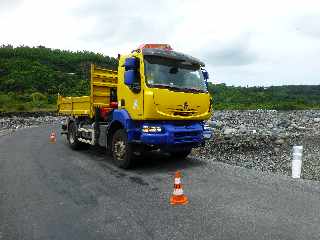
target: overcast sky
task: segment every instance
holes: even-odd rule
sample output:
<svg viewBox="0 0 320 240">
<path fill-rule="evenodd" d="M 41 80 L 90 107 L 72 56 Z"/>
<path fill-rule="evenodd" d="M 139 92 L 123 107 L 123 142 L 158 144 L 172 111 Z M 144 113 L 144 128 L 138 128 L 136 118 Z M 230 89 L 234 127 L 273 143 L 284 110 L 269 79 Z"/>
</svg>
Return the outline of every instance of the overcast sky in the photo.
<svg viewBox="0 0 320 240">
<path fill-rule="evenodd" d="M 142 43 L 169 43 L 175 50 L 187 53 L 204 61 L 210 74 L 211 80 L 216 83 L 226 83 L 227 85 L 260 86 L 298 84 L 320 84 L 320 0 L 313 1 L 303 0 L 299 1 L 289 0 L 246 1 L 210 0 L 204 1 L 196 0 L 140 0 L 130 1 L 88 0 L 0 0 L 0 44 L 6 44 L 35 46 L 42 45 L 52 48 L 75 50 L 87 50 L 101 53 L 111 56 L 115 56 L 119 53 L 127 53 Z"/>
</svg>

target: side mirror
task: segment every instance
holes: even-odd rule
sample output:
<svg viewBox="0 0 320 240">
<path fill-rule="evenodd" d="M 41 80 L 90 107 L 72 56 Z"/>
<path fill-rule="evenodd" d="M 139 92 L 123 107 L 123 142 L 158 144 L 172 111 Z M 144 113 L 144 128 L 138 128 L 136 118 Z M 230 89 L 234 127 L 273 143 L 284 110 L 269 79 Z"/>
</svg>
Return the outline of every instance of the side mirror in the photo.
<svg viewBox="0 0 320 240">
<path fill-rule="evenodd" d="M 138 62 L 137 58 L 130 57 L 130 58 L 125 59 L 125 63 L 124 64 L 126 72 L 128 70 L 130 70 L 137 69 L 138 67 Z"/>
<path fill-rule="evenodd" d="M 130 57 L 126 59 L 125 60 L 124 66 L 125 68 L 124 78 L 124 82 L 133 92 L 137 93 L 140 92 L 141 89 L 139 81 L 138 68 L 139 70 L 139 60 L 138 58 Z"/>
<path fill-rule="evenodd" d="M 205 84 L 208 91 L 208 84 L 209 74 L 202 66 L 201 71 L 202 73 L 204 78 Z"/>
<path fill-rule="evenodd" d="M 132 86 L 133 83 L 137 81 L 137 74 L 136 70 L 126 70 L 124 76 L 125 80 L 124 78 L 124 83 L 129 86 Z"/>
<path fill-rule="evenodd" d="M 201 69 L 203 76 L 206 81 L 209 79 L 209 74 L 205 69 Z"/>
</svg>

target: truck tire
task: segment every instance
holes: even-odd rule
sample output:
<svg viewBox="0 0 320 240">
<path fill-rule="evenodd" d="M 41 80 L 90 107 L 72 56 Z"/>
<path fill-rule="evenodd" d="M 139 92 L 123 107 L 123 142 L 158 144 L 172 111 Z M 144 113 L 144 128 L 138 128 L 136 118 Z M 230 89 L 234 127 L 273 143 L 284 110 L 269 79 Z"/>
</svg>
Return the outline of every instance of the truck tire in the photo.
<svg viewBox="0 0 320 240">
<path fill-rule="evenodd" d="M 132 146 L 128 141 L 127 135 L 125 131 L 122 129 L 118 129 L 114 134 L 112 138 L 112 151 L 113 161 L 115 165 L 121 168 L 127 169 L 128 168 L 132 165 L 133 159 L 133 155 Z"/>
<path fill-rule="evenodd" d="M 74 150 L 78 150 L 84 147 L 85 144 L 78 141 L 76 131 L 77 133 L 76 124 L 73 122 L 71 122 L 68 127 L 67 139 L 70 147 Z"/>
<path fill-rule="evenodd" d="M 191 150 L 192 149 L 186 149 L 186 150 L 171 152 L 170 153 L 171 156 L 175 158 L 179 158 L 184 159 L 190 154 Z"/>
</svg>

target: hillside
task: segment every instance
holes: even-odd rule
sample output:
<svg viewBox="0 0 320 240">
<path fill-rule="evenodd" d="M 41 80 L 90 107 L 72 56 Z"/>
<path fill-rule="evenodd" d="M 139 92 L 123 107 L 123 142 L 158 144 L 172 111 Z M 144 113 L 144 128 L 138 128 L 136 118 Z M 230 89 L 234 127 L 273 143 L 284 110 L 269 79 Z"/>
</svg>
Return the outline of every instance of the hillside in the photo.
<svg viewBox="0 0 320 240">
<path fill-rule="evenodd" d="M 57 93 L 65 95 L 80 95 L 87 94 L 89 87 L 88 74 L 90 63 L 95 63 L 99 65 L 114 69 L 117 68 L 117 59 L 91 52 L 85 51 L 79 52 L 75 52 L 46 48 L 41 46 L 32 48 L 24 46 L 15 48 L 8 46 L 0 46 L 0 111 L 21 110 L 32 110 L 46 108 L 53 108 L 56 100 Z"/>
<path fill-rule="evenodd" d="M 209 92 L 213 95 L 214 109 L 236 109 L 240 110 L 249 109 L 266 109 L 289 110 L 316 109 L 320 109 L 320 85 L 294 85 L 282 86 L 260 87 L 241 87 L 227 86 L 224 84 L 215 84 L 209 83 Z"/>
<path fill-rule="evenodd" d="M 32 48 L 25 46 L 15 48 L 9 45 L 5 46 L 0 46 L 0 111 L 23 111 L 47 109 L 54 109 L 56 100 L 57 93 L 74 96 L 83 95 L 89 93 L 89 84 L 88 75 L 90 63 L 95 63 L 106 67 L 116 69 L 118 64 L 117 59 L 97 53 L 85 51 L 78 52 L 74 52 L 56 49 L 52 49 L 41 46 Z M 214 109 L 295 109 L 320 108 L 320 85 L 314 86 L 278 86 L 265 88 L 261 87 L 240 87 L 228 86 L 224 84 L 215 84 L 209 83 L 209 91 L 213 95 Z"/>
</svg>

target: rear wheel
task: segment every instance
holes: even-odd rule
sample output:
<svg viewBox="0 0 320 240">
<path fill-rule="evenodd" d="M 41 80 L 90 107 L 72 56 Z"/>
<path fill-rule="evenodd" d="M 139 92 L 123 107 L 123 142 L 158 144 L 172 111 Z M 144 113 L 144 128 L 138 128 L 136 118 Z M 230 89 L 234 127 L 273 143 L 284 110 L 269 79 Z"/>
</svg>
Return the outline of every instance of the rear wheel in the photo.
<svg viewBox="0 0 320 240">
<path fill-rule="evenodd" d="M 170 155 L 175 158 L 179 158 L 183 159 L 185 158 L 190 154 L 191 150 L 192 149 L 188 149 L 179 151 L 171 152 L 170 151 Z"/>
<path fill-rule="evenodd" d="M 87 147 L 87 144 L 83 143 L 78 141 L 77 136 L 77 131 L 76 124 L 73 122 L 71 122 L 68 127 L 67 139 L 70 147 L 75 150 L 81 149 L 82 148 Z"/>
<path fill-rule="evenodd" d="M 132 145 L 128 141 L 126 132 L 122 129 L 118 129 L 114 134 L 112 140 L 112 149 L 113 161 L 116 166 L 127 169 L 128 168 L 132 165 L 133 160 L 133 156 Z"/>
</svg>

